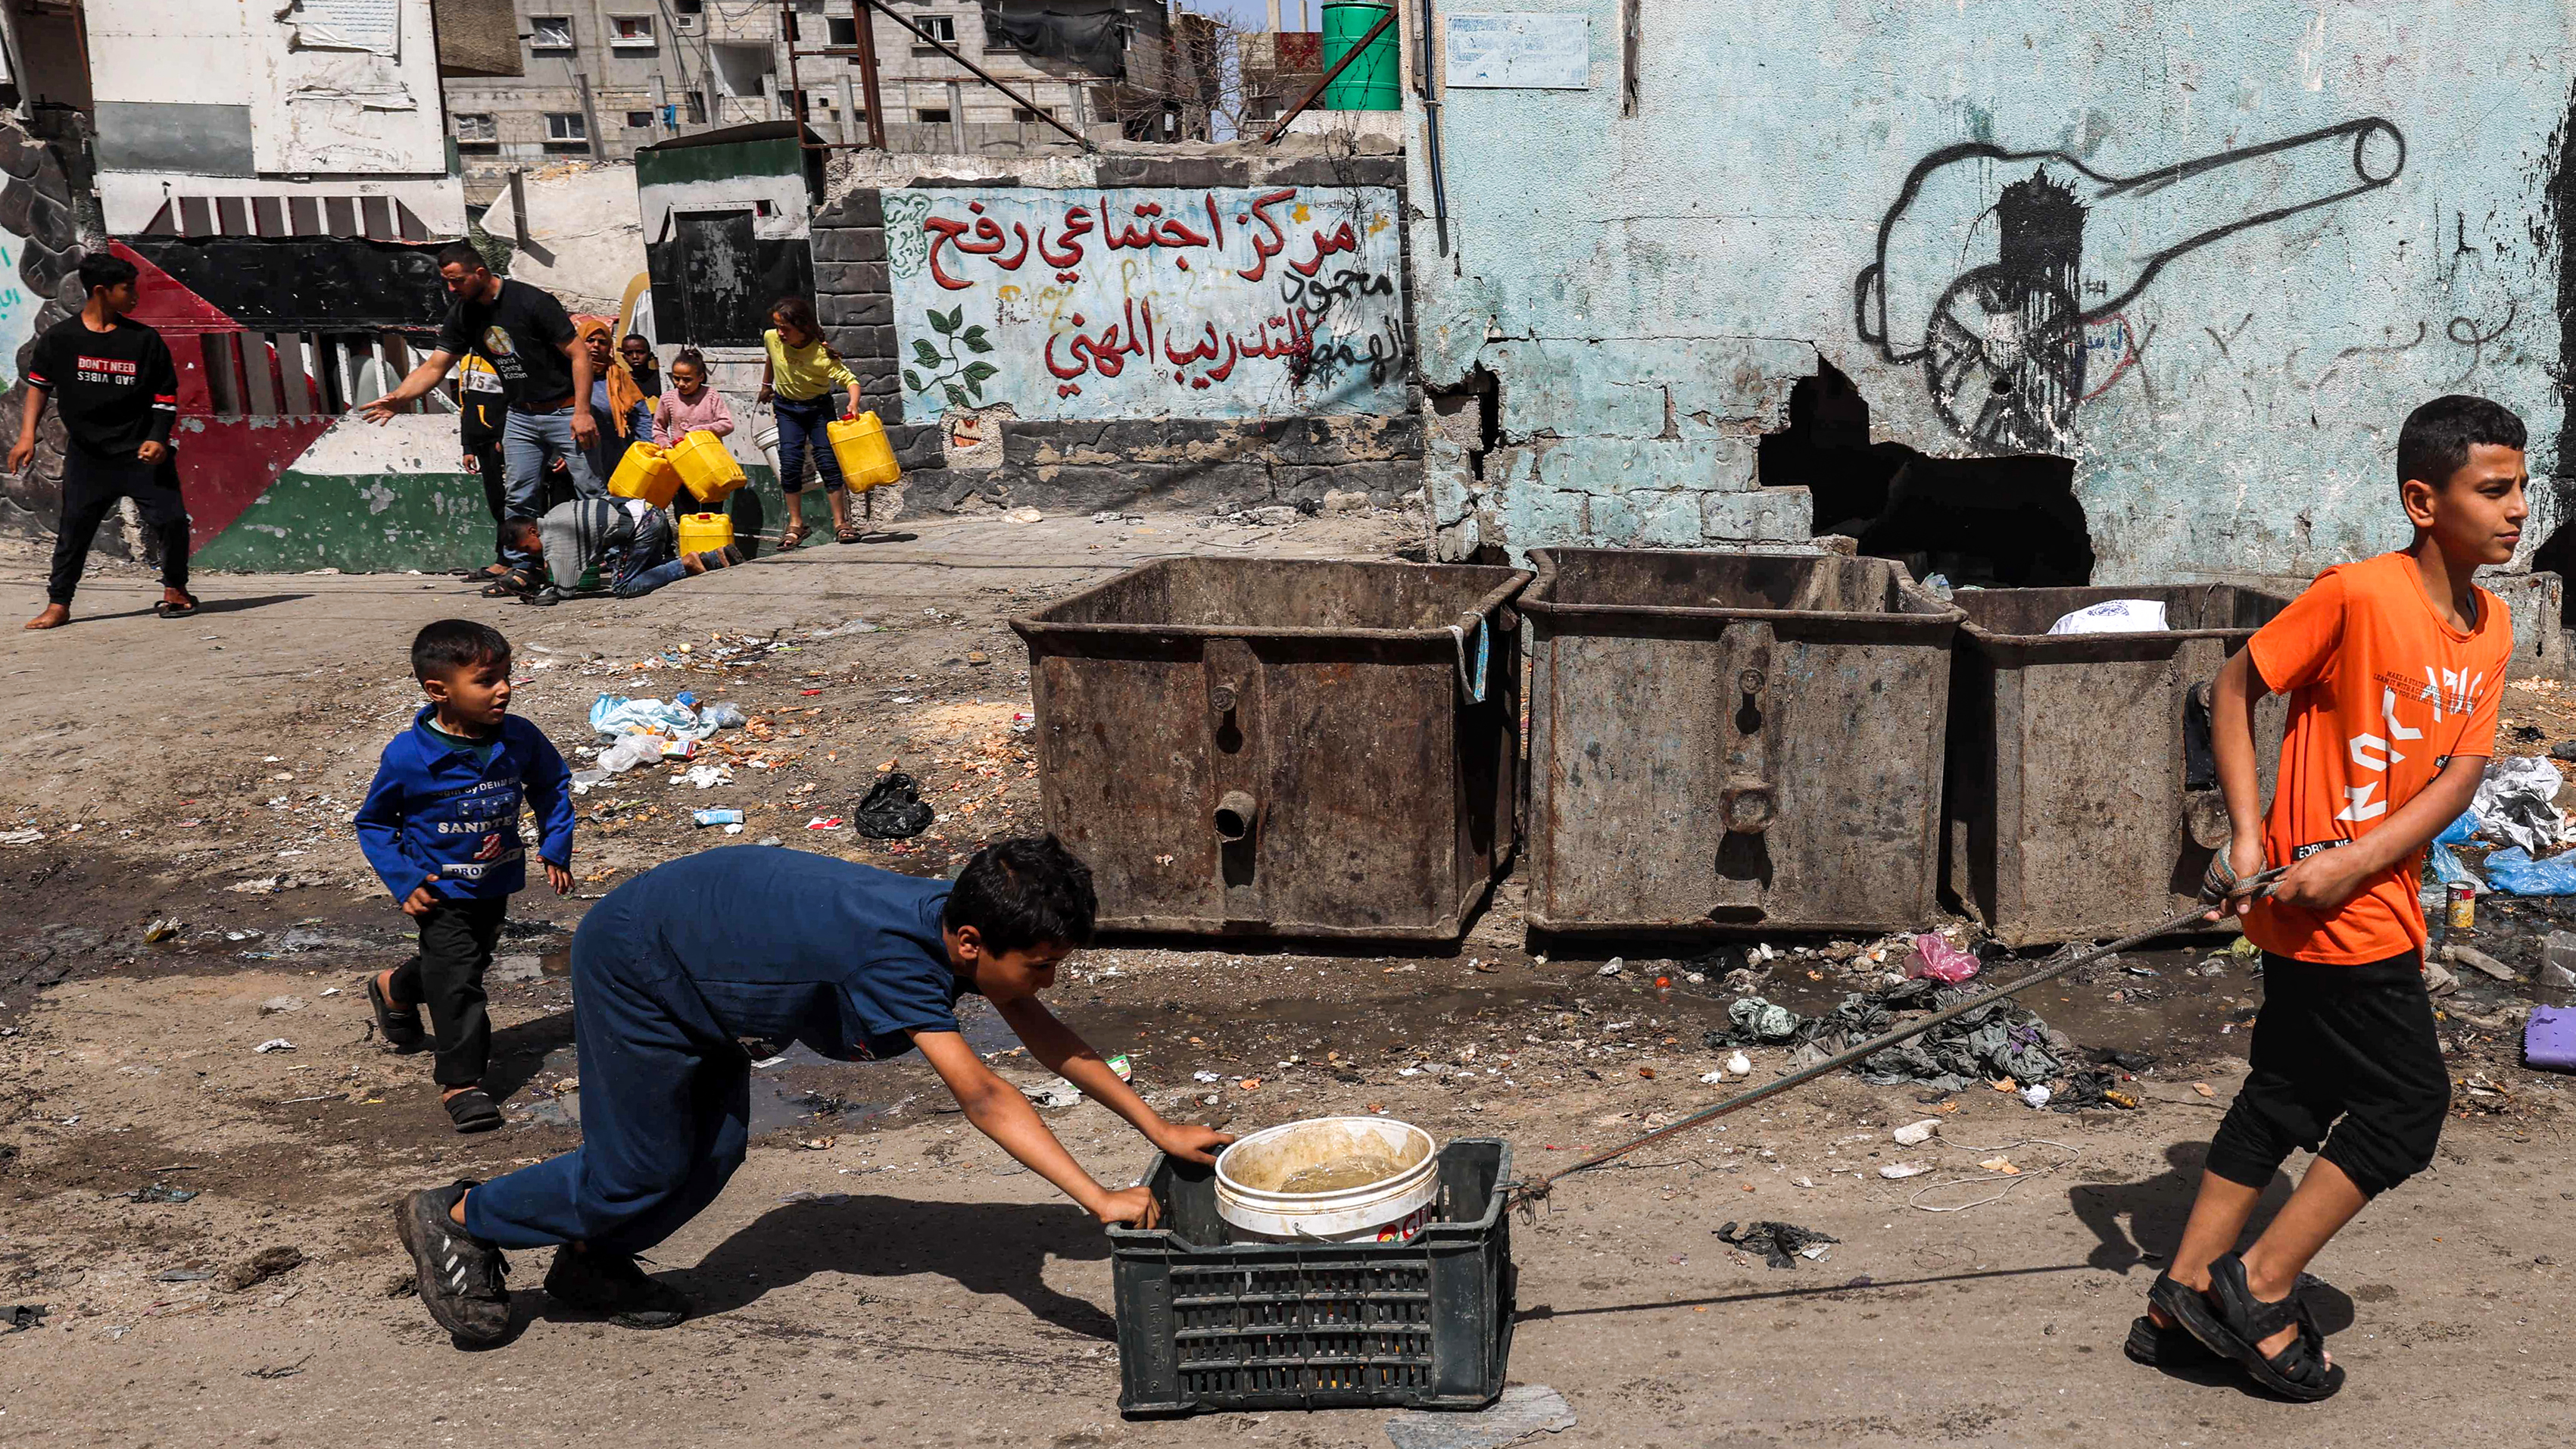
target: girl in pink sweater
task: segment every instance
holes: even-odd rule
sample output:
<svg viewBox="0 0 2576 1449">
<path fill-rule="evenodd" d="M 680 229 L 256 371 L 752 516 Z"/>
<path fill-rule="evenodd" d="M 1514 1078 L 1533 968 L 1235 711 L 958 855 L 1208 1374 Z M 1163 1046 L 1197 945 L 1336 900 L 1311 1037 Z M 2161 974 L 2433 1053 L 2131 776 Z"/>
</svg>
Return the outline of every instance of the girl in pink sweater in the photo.
<svg viewBox="0 0 2576 1449">
<path fill-rule="evenodd" d="M 655 413 L 653 442 L 665 449 L 676 444 L 690 431 L 704 430 L 721 437 L 731 434 L 734 424 L 724 397 L 709 385 L 707 367 L 699 350 L 685 347 L 678 352 L 668 372 L 671 386 L 665 389 Z"/>
</svg>

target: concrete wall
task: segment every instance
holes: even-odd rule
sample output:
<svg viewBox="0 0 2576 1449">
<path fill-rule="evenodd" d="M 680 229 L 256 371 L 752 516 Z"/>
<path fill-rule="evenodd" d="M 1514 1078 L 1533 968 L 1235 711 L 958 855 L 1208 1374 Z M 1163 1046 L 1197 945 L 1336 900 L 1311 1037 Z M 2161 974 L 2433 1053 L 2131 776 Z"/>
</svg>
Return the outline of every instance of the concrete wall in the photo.
<svg viewBox="0 0 2576 1449">
<path fill-rule="evenodd" d="M 1003 506 L 1082 512 L 1144 502 L 1180 507 L 1314 502 L 1337 490 L 1389 505 L 1420 484 L 1421 427 L 1407 373 L 1411 336 L 1404 310 L 1400 161 L 1389 155 L 1325 154 L 1313 144 L 1281 153 L 1174 147 L 1138 154 L 1033 158 L 1006 171 L 971 157 L 895 157 L 841 164 L 813 229 L 818 309 L 832 343 L 863 377 L 863 395 L 893 430 L 908 471 L 906 507 L 915 512 Z M 1094 233 L 1078 263 L 996 270 L 1011 254 L 959 254 L 942 226 L 992 216 L 1007 237 L 1043 213 L 1057 224 L 1046 244 L 1064 257 L 1067 207 L 1102 207 L 1133 225 L 1140 204 L 1196 220 L 1208 246 L 1110 248 Z M 1116 376 L 1094 361 L 1073 377 L 1075 339 L 1105 351 L 1106 327 L 1155 300 L 1153 362 L 1130 350 Z M 1277 234 L 1249 219 L 1254 199 L 1286 190 Z M 1306 354 L 1261 346 L 1263 330 L 1312 339 Z M 1176 363 L 1212 335 L 1234 353 Z M 1254 308 L 1246 271 L 1268 305 Z"/>
<path fill-rule="evenodd" d="M 2409 408 L 2444 391 L 2478 391 L 2518 409 L 2534 429 L 2534 474 L 2561 471 L 2560 136 L 2569 111 L 2569 11 L 2536 3 L 2371 7 L 2320 0 L 2198 0 L 2112 10 L 2065 0 L 1925 6 L 1797 1 L 1628 7 L 1614 3 L 1496 5 L 1589 17 L 1584 89 L 1447 85 L 1440 114 L 1448 217 L 1412 213 L 1424 382 L 1446 392 L 1429 470 L 1444 554 L 1572 540 L 1658 544 L 1804 538 L 1812 525 L 1804 493 L 1757 486 L 1756 438 L 1783 425 L 1789 388 L 1827 363 L 1856 384 L 1874 438 L 1946 458 L 2041 453 L 2069 459 L 2101 582 L 2262 574 L 2289 578 L 2405 541 L 2390 474 L 2395 430 Z M 1407 152 L 1417 199 L 1430 194 L 1418 105 Z"/>
<path fill-rule="evenodd" d="M 646 279 L 647 259 L 634 165 L 627 164 L 561 163 L 528 173 L 520 186 L 527 205 L 524 240 L 512 193 L 505 187 L 481 220 L 487 233 L 514 242 L 509 276 L 553 292 L 570 310 L 616 316 L 632 287 Z"/>
</svg>

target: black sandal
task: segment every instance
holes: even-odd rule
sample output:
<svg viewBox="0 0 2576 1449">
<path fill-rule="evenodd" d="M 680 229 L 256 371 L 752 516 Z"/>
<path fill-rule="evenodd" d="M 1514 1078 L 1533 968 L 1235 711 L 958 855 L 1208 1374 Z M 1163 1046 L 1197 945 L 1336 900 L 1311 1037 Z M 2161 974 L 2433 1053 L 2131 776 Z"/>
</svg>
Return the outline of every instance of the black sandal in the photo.
<svg viewBox="0 0 2576 1449">
<path fill-rule="evenodd" d="M 421 1049 L 426 1039 L 422 1021 L 417 1008 L 398 1008 L 383 994 L 378 976 L 371 975 L 365 979 L 365 991 L 374 1013 L 374 1020 L 379 1033 L 389 1046 L 399 1053 L 412 1053 Z"/>
<path fill-rule="evenodd" d="M 155 604 L 153 611 L 156 616 L 163 619 L 180 619 L 192 616 L 201 611 L 201 603 L 196 597 L 183 591 L 184 603 L 178 603 L 165 599 Z"/>
<path fill-rule="evenodd" d="M 2266 1304 L 2251 1294 L 2241 1256 L 2228 1252 L 2210 1263 L 2210 1288 L 2200 1294 L 2176 1293 L 2171 1310 L 2204 1346 L 2244 1367 L 2257 1384 L 2280 1396 L 2301 1402 L 2315 1402 L 2331 1397 L 2344 1385 L 2345 1370 L 2326 1363 L 2322 1336 L 2308 1308 L 2295 1291 L 2285 1300 Z M 2282 1329 L 2295 1326 L 2298 1331 L 2290 1344 L 2278 1353 L 2266 1358 L 2257 1345 Z"/>
<path fill-rule="evenodd" d="M 2204 1366 L 2222 1361 L 2197 1339 L 2183 1323 L 2175 1299 L 2192 1295 L 2169 1276 L 2160 1273 L 2149 1290 L 2150 1307 L 2163 1311 L 2172 1322 L 2170 1326 L 2158 1326 L 2151 1315 L 2142 1314 L 2133 1320 L 2122 1349 L 2128 1358 L 2145 1366 L 2164 1369 Z"/>
<path fill-rule="evenodd" d="M 532 571 L 525 569 L 512 569 L 496 578 L 479 591 L 482 597 L 496 598 L 523 597 L 534 592 L 539 586 L 537 579 Z"/>
<path fill-rule="evenodd" d="M 476 1133 L 496 1129 L 502 1125 L 502 1115 L 490 1096 L 478 1087 L 467 1089 L 444 1099 L 444 1106 L 459 1133 Z"/>
</svg>

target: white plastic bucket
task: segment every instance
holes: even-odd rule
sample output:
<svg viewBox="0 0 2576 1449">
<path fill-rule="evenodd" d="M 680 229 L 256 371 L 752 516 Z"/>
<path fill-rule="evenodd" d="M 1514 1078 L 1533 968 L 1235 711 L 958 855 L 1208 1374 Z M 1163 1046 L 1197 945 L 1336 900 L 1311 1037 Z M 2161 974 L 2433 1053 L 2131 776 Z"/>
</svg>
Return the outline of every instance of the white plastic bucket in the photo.
<svg viewBox="0 0 2576 1449">
<path fill-rule="evenodd" d="M 1245 1136 L 1228 1147 L 1216 1162 L 1216 1198 L 1219 1215 L 1247 1240 L 1279 1242 L 1399 1242 L 1409 1240 L 1429 1221 L 1439 1192 L 1436 1145 L 1428 1133 L 1410 1124 L 1379 1117 L 1334 1117 L 1289 1123 Z M 1355 1187 L 1318 1193 L 1290 1193 L 1276 1186 L 1304 1169 L 1360 1155 L 1383 1155 L 1403 1165 L 1394 1175 Z"/>
</svg>

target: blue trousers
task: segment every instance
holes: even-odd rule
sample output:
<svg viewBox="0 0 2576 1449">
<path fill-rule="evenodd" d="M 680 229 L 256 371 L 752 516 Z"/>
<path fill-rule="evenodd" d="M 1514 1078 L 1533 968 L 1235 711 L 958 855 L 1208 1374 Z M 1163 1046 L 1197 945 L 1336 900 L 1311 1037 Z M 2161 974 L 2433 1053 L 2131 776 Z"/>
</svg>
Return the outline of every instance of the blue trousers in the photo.
<svg viewBox="0 0 2576 1449">
<path fill-rule="evenodd" d="M 686 977 L 639 946 L 627 914 L 611 899 L 593 910 L 577 929 L 571 951 L 583 1141 L 576 1149 L 471 1189 L 465 1223 L 472 1235 L 508 1249 L 576 1242 L 629 1255 L 661 1243 L 714 1201 L 744 1160 L 747 1140 L 749 1059 L 738 1043 L 721 1031 Z"/>
<path fill-rule="evenodd" d="M 827 492 L 847 487 L 836 457 L 829 444 L 827 425 L 838 415 L 834 395 L 829 393 L 802 402 L 774 396 L 772 406 L 778 434 L 779 481 L 782 491 L 792 497 L 806 487 L 806 461 L 809 454 Z"/>
<path fill-rule="evenodd" d="M 686 566 L 677 554 L 675 531 L 665 510 L 650 510 L 635 527 L 635 538 L 620 556 L 613 574 L 612 589 L 618 598 L 631 598 L 647 594 L 686 576 Z"/>
<path fill-rule="evenodd" d="M 502 448 L 508 475 L 507 508 L 511 517 L 539 518 L 548 510 L 544 499 L 546 467 L 555 459 L 562 458 L 579 497 L 606 497 L 606 480 L 594 474 L 588 456 L 573 444 L 570 407 L 542 413 L 509 409 L 503 425 Z M 530 556 L 506 549 L 504 561 L 516 566 L 531 562 Z"/>
</svg>

